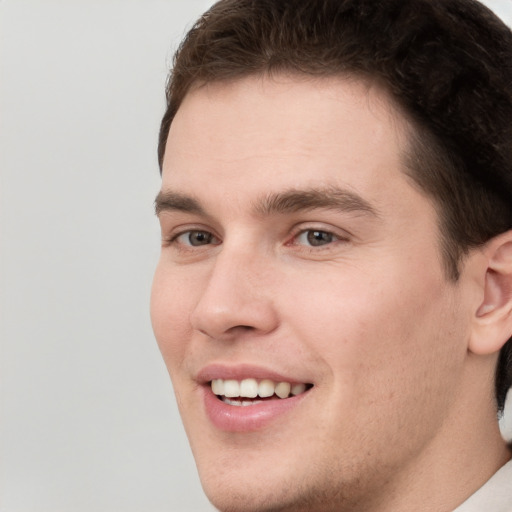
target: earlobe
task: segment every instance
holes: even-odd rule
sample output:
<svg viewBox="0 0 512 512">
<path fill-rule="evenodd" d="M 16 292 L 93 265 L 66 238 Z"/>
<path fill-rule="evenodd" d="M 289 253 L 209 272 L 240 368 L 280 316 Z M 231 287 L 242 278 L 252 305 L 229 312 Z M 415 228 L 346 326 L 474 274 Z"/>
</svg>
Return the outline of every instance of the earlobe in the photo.
<svg viewBox="0 0 512 512">
<path fill-rule="evenodd" d="M 509 231 L 490 240 L 483 249 L 486 263 L 482 280 L 483 298 L 474 315 L 472 333 L 469 348 L 471 352 L 480 355 L 486 355 L 497 353 L 512 335 L 512 231 Z"/>
</svg>

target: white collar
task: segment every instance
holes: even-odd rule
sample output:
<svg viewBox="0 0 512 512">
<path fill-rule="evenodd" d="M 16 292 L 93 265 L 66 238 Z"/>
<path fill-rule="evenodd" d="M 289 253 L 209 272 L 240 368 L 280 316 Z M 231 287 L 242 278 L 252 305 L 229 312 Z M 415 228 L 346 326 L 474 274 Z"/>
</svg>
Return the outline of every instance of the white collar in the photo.
<svg viewBox="0 0 512 512">
<path fill-rule="evenodd" d="M 452 512 L 480 512 L 484 511 L 493 512 L 512 512 L 512 459 L 501 468 L 477 491 L 471 496 L 461 505 Z"/>
</svg>

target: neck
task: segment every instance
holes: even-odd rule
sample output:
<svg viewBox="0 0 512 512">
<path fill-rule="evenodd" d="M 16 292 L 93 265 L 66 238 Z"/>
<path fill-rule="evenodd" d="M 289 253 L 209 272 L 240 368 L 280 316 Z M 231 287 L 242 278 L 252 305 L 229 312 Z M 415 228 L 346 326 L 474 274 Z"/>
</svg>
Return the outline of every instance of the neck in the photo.
<svg viewBox="0 0 512 512">
<path fill-rule="evenodd" d="M 504 465 L 512 458 L 512 445 L 507 445 L 500 433 L 495 403 L 491 396 L 483 396 L 482 390 L 474 389 L 471 393 L 464 392 L 464 398 L 452 410 L 438 433 L 424 449 L 420 456 L 406 464 L 393 482 L 386 486 L 369 507 L 367 502 L 363 508 L 367 512 L 403 512 L 420 509 L 426 512 L 450 512 L 454 510 L 481 487 Z M 479 378 L 476 382 L 483 382 Z"/>
</svg>

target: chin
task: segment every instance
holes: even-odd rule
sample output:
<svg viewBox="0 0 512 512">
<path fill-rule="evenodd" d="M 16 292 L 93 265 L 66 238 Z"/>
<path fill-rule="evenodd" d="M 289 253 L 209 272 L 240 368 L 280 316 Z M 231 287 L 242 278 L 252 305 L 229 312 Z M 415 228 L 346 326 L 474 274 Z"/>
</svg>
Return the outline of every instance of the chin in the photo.
<svg viewBox="0 0 512 512">
<path fill-rule="evenodd" d="M 219 456 L 214 463 L 210 460 L 207 464 L 197 458 L 199 474 L 204 491 L 211 503 L 221 512 L 256 512 L 290 510 L 299 510 L 294 506 L 295 500 L 292 494 L 296 494 L 299 486 L 297 482 L 293 482 L 294 471 L 288 471 L 286 462 L 280 466 L 265 456 L 266 462 L 254 454 L 252 458 L 250 453 L 245 452 L 244 456 L 237 456 L 236 449 L 232 450 L 227 448 L 223 455 Z"/>
<path fill-rule="evenodd" d="M 210 492 L 205 488 L 206 496 L 219 512 L 337 512 L 352 510 L 343 506 L 343 499 L 311 490 L 307 491 L 298 487 L 274 489 L 240 489 L 227 487 L 218 487 Z"/>
<path fill-rule="evenodd" d="M 261 488 L 244 485 L 240 486 L 222 485 L 214 488 L 204 487 L 206 495 L 215 508 L 221 512 L 281 512 L 290 511 L 297 512 L 314 510 L 316 512 L 325 509 L 308 506 L 304 508 L 304 501 L 300 500 L 303 505 L 298 505 L 297 501 L 294 497 L 289 495 L 289 491 L 265 488 Z"/>
<path fill-rule="evenodd" d="M 344 486 L 344 492 L 340 493 L 340 482 L 332 482 L 333 468 L 319 468 L 311 475 L 312 466 L 305 467 L 306 471 L 300 472 L 309 457 L 289 463 L 283 456 L 280 463 L 273 461 L 269 458 L 251 461 L 250 456 L 238 457 L 234 456 L 229 460 L 229 449 L 224 456 L 226 463 L 210 464 L 206 467 L 198 465 L 200 478 L 205 494 L 213 505 L 221 512 L 320 512 L 350 510 L 342 505 L 348 503 L 346 492 L 350 486 Z"/>
</svg>

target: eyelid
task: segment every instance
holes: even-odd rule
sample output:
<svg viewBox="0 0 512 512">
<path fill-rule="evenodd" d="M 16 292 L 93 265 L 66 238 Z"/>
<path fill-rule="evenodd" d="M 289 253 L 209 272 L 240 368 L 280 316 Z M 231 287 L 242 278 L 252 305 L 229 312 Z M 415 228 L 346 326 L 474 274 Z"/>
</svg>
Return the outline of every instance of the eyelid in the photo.
<svg viewBox="0 0 512 512">
<path fill-rule="evenodd" d="M 298 241 L 295 245 L 303 245 L 307 247 L 324 247 L 332 244 L 340 240 L 338 236 L 331 232 L 315 229 L 308 229 L 300 232 L 295 236 L 295 240 Z M 319 234 L 321 233 L 327 235 L 328 239 L 318 245 L 314 245 L 313 243 L 309 243 L 309 239 L 308 234 L 312 233 Z M 323 240 L 319 240 L 320 242 Z M 305 240 L 302 239 L 305 238 Z"/>
<path fill-rule="evenodd" d="M 341 242 L 347 242 L 353 238 L 352 234 L 346 230 L 332 225 L 327 225 L 322 222 L 302 222 L 292 227 L 284 245 L 315 251 L 320 251 L 336 245 Z M 209 248 L 214 247 L 222 243 L 222 239 L 217 233 L 215 229 L 200 223 L 196 224 L 180 224 L 169 230 L 167 235 L 162 228 L 162 245 L 167 247 L 174 245 L 184 251 L 197 251 L 201 248 Z M 318 231 L 327 233 L 332 235 L 334 240 L 323 245 L 315 246 L 297 242 L 297 237 L 309 231 Z M 211 234 L 214 240 L 213 243 L 195 246 L 185 243 L 179 243 L 177 238 L 191 232 L 203 232 Z"/>
<path fill-rule="evenodd" d="M 190 236 L 191 233 L 201 233 L 211 235 L 212 239 L 216 241 L 202 245 L 202 244 L 196 246 L 182 242 L 178 243 L 187 247 L 199 247 L 209 245 L 218 245 L 220 242 L 218 238 L 215 234 L 210 231 L 201 229 L 189 229 L 178 233 L 172 237 L 171 242 L 176 242 L 179 238 L 184 236 L 188 234 Z"/>
<path fill-rule="evenodd" d="M 177 242 L 177 239 L 181 236 L 191 232 L 202 232 L 211 234 L 213 238 L 217 240 L 219 243 L 212 244 L 208 244 L 205 246 L 219 245 L 217 244 L 222 242 L 220 236 L 210 227 L 200 224 L 180 224 L 182 225 L 175 226 L 166 233 L 162 225 L 162 242 L 164 246 L 179 245 L 183 248 L 186 247 L 190 247 L 194 248 L 194 246 L 189 246 L 185 244 Z"/>
<path fill-rule="evenodd" d="M 290 237 L 290 241 L 285 244 L 288 245 L 300 245 L 294 243 L 298 236 L 306 232 L 311 231 L 317 231 L 326 233 L 331 234 L 337 239 L 331 243 L 325 245 L 331 245 L 336 242 L 341 241 L 349 241 L 353 236 L 347 231 L 343 229 L 335 227 L 331 225 L 326 225 L 322 223 L 317 223 L 313 222 L 311 223 L 302 223 L 298 225 L 294 226 Z"/>
</svg>

